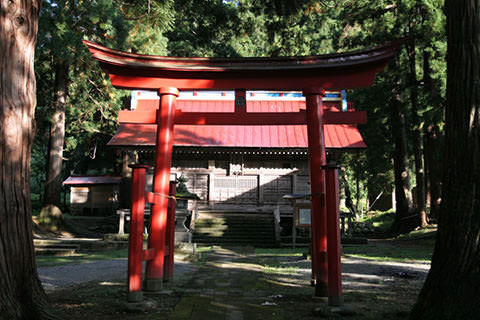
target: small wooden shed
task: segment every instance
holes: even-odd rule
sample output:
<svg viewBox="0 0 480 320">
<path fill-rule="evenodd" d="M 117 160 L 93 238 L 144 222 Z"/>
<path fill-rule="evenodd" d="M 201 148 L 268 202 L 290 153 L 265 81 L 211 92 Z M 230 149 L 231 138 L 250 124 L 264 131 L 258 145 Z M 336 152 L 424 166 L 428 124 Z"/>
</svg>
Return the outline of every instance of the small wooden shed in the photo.
<svg viewBox="0 0 480 320">
<path fill-rule="evenodd" d="M 111 175 L 105 175 L 101 176 L 71 176 L 66 179 L 63 184 L 70 187 L 70 210 L 71 214 L 102 214 L 113 213 L 118 205 L 118 197 L 120 188 L 121 176 Z"/>
</svg>

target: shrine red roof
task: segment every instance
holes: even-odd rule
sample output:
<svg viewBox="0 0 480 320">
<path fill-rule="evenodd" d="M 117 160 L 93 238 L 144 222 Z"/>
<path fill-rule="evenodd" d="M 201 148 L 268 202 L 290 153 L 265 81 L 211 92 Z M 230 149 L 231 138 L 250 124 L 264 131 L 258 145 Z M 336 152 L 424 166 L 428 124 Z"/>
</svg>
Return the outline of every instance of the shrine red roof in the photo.
<svg viewBox="0 0 480 320">
<path fill-rule="evenodd" d="M 308 148 L 306 125 L 245 125 L 241 126 L 189 125 L 174 125 L 174 146 L 220 147 L 265 148 Z M 124 123 L 119 126 L 116 134 L 107 145 L 121 147 L 155 147 L 156 124 L 142 124 Z M 341 124 L 325 124 L 324 128 L 326 148 L 346 149 L 367 148 L 360 134 L 355 125 Z M 179 100 L 177 102 L 177 108 L 185 112 L 233 112 L 233 101 L 197 100 Z M 277 112 L 296 112 L 305 108 L 305 101 L 299 100 L 295 101 L 247 101 L 247 112 L 272 112 L 272 116 Z M 158 100 L 138 100 L 137 110 L 149 110 L 158 106 Z M 325 109 L 339 111 L 334 102 L 325 101 Z"/>
</svg>

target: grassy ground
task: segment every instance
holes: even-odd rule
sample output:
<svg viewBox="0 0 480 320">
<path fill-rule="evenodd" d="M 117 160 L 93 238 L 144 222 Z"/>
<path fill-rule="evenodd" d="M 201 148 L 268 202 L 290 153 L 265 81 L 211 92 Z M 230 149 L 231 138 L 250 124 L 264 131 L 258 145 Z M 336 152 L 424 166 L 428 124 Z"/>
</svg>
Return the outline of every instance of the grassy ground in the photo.
<svg viewBox="0 0 480 320">
<path fill-rule="evenodd" d="M 343 255 L 347 257 L 354 257 L 384 261 L 396 261 L 407 262 L 412 261 L 427 262 L 431 261 L 432 253 L 433 251 L 434 239 L 422 241 L 416 244 L 396 242 L 387 242 L 385 241 L 374 243 L 370 245 L 343 245 Z"/>
<path fill-rule="evenodd" d="M 360 217 L 359 222 L 370 222 L 372 223 L 374 227 L 378 228 L 383 231 L 386 231 L 392 224 L 394 220 L 395 215 L 394 211 L 390 210 L 391 211 L 384 211 L 386 212 L 378 211 L 372 211 L 365 215 Z"/>
<path fill-rule="evenodd" d="M 116 259 L 127 258 L 128 254 L 127 248 L 122 250 L 115 250 L 94 252 L 73 254 L 69 256 L 58 256 L 38 255 L 36 258 L 38 268 L 39 267 L 46 267 L 64 265 L 72 264 L 85 263 L 101 260 L 107 260 Z"/>
</svg>

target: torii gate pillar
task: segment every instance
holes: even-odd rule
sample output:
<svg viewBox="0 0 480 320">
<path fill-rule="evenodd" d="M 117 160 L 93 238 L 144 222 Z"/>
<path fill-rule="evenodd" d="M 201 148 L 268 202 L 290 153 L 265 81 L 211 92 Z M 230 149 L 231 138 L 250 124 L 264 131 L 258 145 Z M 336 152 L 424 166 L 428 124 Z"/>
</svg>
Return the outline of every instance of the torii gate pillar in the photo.
<svg viewBox="0 0 480 320">
<path fill-rule="evenodd" d="M 153 249 L 154 255 L 151 260 L 147 262 L 145 278 L 145 290 L 150 291 L 157 291 L 162 288 L 162 284 L 164 265 L 165 245 L 167 220 L 171 159 L 173 143 L 173 134 L 176 99 L 180 93 L 177 88 L 159 88 L 160 103 L 156 118 L 157 128 L 156 145 L 155 164 L 153 182 L 153 190 L 155 201 L 152 205 L 152 210 L 150 226 L 150 234 L 148 244 L 148 249 Z"/>
<path fill-rule="evenodd" d="M 325 180 L 325 174 L 323 167 L 326 163 L 326 156 L 323 123 L 324 112 L 322 99 L 325 94 L 325 90 L 318 88 L 313 89 L 304 90 L 303 94 L 306 98 L 307 127 L 308 137 L 308 147 L 311 189 L 311 226 L 312 276 L 312 280 L 315 285 L 315 296 L 328 297 L 328 276 L 327 253 L 327 212 L 325 196 L 326 191 Z"/>
</svg>

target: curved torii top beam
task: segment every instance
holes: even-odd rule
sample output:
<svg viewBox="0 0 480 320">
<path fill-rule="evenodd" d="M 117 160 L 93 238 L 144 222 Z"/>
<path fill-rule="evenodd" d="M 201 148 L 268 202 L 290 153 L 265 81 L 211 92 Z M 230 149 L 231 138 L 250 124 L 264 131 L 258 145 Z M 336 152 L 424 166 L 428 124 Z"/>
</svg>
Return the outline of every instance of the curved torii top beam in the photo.
<svg viewBox="0 0 480 320">
<path fill-rule="evenodd" d="M 266 58 L 184 58 L 134 54 L 115 50 L 87 41 L 83 41 L 92 54 L 93 58 L 99 62 L 103 70 L 109 74 L 112 84 L 118 88 L 153 90 L 164 87 L 174 87 L 180 90 L 204 89 L 217 90 L 245 89 L 268 90 L 306 90 L 315 88 L 334 89 L 342 89 L 364 87 L 371 85 L 374 81 L 375 75 L 385 67 L 389 59 L 393 57 L 403 41 L 398 40 L 377 47 L 345 53 L 313 56 Z"/>
</svg>

